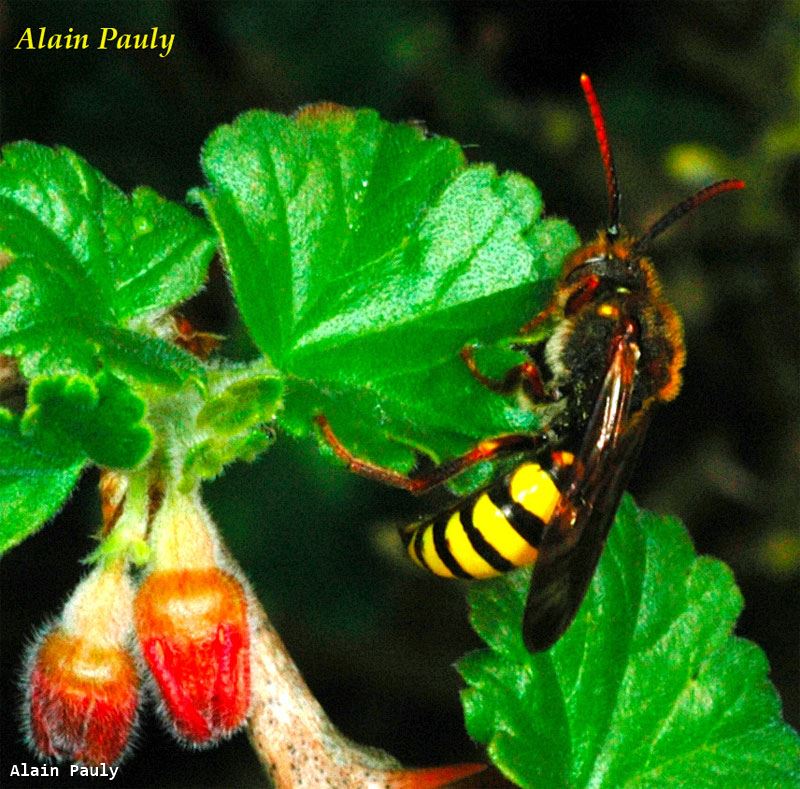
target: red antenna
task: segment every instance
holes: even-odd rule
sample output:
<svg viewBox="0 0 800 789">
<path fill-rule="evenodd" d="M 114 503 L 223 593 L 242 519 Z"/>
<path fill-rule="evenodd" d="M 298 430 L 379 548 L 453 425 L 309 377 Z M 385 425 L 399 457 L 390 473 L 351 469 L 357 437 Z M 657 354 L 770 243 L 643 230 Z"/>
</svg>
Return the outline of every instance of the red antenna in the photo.
<svg viewBox="0 0 800 789">
<path fill-rule="evenodd" d="M 683 216 L 709 200 L 724 192 L 745 188 L 745 182 L 738 179 L 727 179 L 719 181 L 700 190 L 671 209 L 652 225 L 634 244 L 631 250 L 634 254 L 643 252 L 650 242 Z"/>
<path fill-rule="evenodd" d="M 609 205 L 606 233 L 611 242 L 618 237 L 620 230 L 619 224 L 620 212 L 620 196 L 612 153 L 606 130 L 601 108 L 589 77 L 585 73 L 581 75 L 580 80 L 589 108 L 604 167 Z"/>
</svg>

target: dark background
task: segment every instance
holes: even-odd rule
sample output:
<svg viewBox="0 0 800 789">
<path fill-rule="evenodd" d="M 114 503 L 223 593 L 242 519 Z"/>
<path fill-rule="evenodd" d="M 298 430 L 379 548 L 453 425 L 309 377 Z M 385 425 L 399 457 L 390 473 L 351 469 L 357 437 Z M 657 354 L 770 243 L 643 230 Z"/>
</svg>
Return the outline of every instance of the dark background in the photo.
<svg viewBox="0 0 800 789">
<path fill-rule="evenodd" d="M 126 191 L 144 182 L 176 201 L 200 181 L 198 149 L 210 130 L 251 106 L 283 111 L 320 99 L 376 108 L 389 120 L 423 119 L 432 131 L 461 140 L 472 160 L 489 160 L 532 177 L 542 190 L 549 213 L 568 217 L 586 239 L 603 222 L 606 203 L 601 166 L 578 83 L 580 71 L 590 72 L 603 104 L 622 182 L 624 222 L 637 230 L 703 183 L 726 175 L 747 179 L 747 192 L 720 198 L 663 237 L 652 251 L 670 296 L 685 320 L 688 351 L 685 388 L 679 399 L 655 418 L 632 489 L 641 505 L 683 517 L 699 549 L 731 564 L 746 600 L 738 632 L 766 649 L 788 721 L 798 725 L 798 457 L 800 453 L 797 277 L 800 158 L 798 15 L 796 4 L 771 2 L 637 3 L 366 3 L 0 2 L 0 140 L 26 139 L 72 147 Z M 224 533 L 304 674 L 334 722 L 357 741 L 385 748 L 410 765 L 477 757 L 463 729 L 454 661 L 478 642 L 467 626 L 462 589 L 418 574 L 401 560 L 391 527 L 412 512 L 408 497 L 353 477 L 319 460 L 314 447 L 284 439 L 256 466 L 237 466 L 209 488 L 210 503 Z M 5 786 L 11 763 L 32 760 L 19 735 L 17 682 L 23 645 L 47 617 L 56 614 L 78 577 L 98 519 L 95 473 L 88 473 L 58 519 L 6 557 L 1 565 L 2 725 L 0 780 Z M 145 714 L 136 751 L 113 783 L 117 787 L 263 786 L 259 765 L 242 735 L 212 751 L 191 753 L 174 745 L 151 715 Z M 177 37 L 168 59 L 149 51 L 28 51 L 12 49 L 25 27 L 88 33 L 96 41 L 101 25 L 144 34 L 154 26 Z M 200 327 L 240 338 L 218 263 L 207 289 L 188 311 Z"/>
</svg>

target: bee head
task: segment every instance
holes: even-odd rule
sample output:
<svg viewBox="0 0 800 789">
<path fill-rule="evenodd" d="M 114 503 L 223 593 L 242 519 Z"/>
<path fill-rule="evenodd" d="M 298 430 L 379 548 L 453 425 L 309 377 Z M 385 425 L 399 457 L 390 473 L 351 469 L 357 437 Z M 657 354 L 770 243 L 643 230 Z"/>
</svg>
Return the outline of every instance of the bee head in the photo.
<svg viewBox="0 0 800 789">
<path fill-rule="evenodd" d="M 744 188 L 744 182 L 736 179 L 722 180 L 700 190 L 668 211 L 640 236 L 632 237 L 623 233 L 620 223 L 620 196 L 613 156 L 601 108 L 589 77 L 583 73 L 581 81 L 591 116 L 604 168 L 608 198 L 608 220 L 606 226 L 593 241 L 580 248 L 566 259 L 559 284 L 560 300 L 565 318 L 575 315 L 586 306 L 623 301 L 636 301 L 637 297 L 654 299 L 660 296 L 660 288 L 651 264 L 644 255 L 652 241 L 680 218 L 703 203 L 724 192 Z"/>
</svg>

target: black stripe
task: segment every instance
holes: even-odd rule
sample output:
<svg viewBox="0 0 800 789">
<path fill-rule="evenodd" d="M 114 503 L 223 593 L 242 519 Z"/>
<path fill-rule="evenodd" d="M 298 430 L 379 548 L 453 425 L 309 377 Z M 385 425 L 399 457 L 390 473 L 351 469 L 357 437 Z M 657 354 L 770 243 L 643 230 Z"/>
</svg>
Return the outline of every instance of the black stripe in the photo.
<svg viewBox="0 0 800 789">
<path fill-rule="evenodd" d="M 511 498 L 510 489 L 510 477 L 506 477 L 486 491 L 492 503 L 502 512 L 511 526 L 528 544 L 537 549 L 541 543 L 543 531 L 546 525 L 539 517 L 530 512 Z"/>
<path fill-rule="evenodd" d="M 422 541 L 424 533 L 427 529 L 431 528 L 430 524 L 425 524 L 423 525 L 419 525 L 414 532 L 412 538 L 413 543 L 411 547 L 415 555 L 423 567 L 432 572 L 432 571 L 423 554 L 422 545 Z"/>
<path fill-rule="evenodd" d="M 482 533 L 475 526 L 472 517 L 476 501 L 471 502 L 460 511 L 460 518 L 465 532 L 473 548 L 479 556 L 498 572 L 507 572 L 516 566 L 502 556 L 486 539 Z"/>
<path fill-rule="evenodd" d="M 439 557 L 448 569 L 456 576 L 462 578 L 472 578 L 473 576 L 462 568 L 449 549 L 445 535 L 447 523 L 452 514 L 452 511 L 448 511 L 439 516 L 433 523 L 433 538 L 434 546 Z"/>
</svg>

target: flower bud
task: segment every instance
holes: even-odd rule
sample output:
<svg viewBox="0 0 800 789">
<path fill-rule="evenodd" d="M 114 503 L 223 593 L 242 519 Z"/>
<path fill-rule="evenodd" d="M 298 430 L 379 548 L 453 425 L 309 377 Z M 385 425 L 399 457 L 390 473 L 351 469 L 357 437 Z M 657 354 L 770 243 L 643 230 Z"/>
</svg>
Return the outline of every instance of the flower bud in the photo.
<svg viewBox="0 0 800 789">
<path fill-rule="evenodd" d="M 139 680 L 134 659 L 124 646 L 131 633 L 133 590 L 122 561 L 107 567 L 99 566 L 79 584 L 66 606 L 59 623 L 41 633 L 30 651 L 26 681 L 26 713 L 30 742 L 42 757 L 73 760 L 91 765 L 112 764 L 122 757 L 134 726 L 139 696 Z"/>
<path fill-rule="evenodd" d="M 154 521 L 152 538 L 153 568 L 141 586 L 135 602 L 135 625 L 140 647 L 162 701 L 162 712 L 178 737 L 195 746 L 210 745 L 234 732 L 244 723 L 250 703 L 250 634 L 246 591 L 238 579 L 222 567 L 216 531 L 197 498 L 178 496 L 167 501 Z"/>
</svg>

